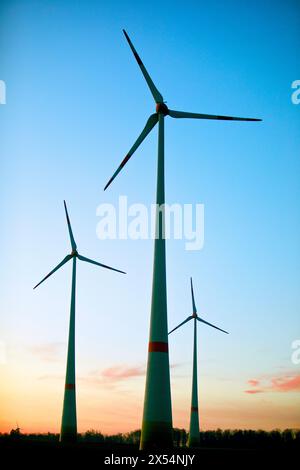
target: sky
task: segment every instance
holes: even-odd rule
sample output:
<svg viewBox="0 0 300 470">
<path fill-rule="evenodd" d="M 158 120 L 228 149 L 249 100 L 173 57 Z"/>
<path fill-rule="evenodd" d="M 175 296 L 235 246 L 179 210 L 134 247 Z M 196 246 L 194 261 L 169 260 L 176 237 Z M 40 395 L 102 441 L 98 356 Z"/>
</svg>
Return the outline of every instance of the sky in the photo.
<svg viewBox="0 0 300 470">
<path fill-rule="evenodd" d="M 157 129 L 151 133 L 107 191 L 102 189 L 141 131 L 149 115 L 155 111 L 154 102 L 121 30 L 125 28 L 168 106 L 178 110 L 263 118 L 261 123 L 182 120 L 165 119 L 166 201 L 171 204 L 204 204 L 204 245 L 200 251 L 187 251 L 184 240 L 167 240 L 168 323 L 171 328 L 191 314 L 189 279 L 192 275 L 199 315 L 231 333 L 227 336 L 204 325 L 199 328 L 198 340 L 200 425 L 202 429 L 230 428 L 279 429 L 300 427 L 300 366 L 292 361 L 293 342 L 300 339 L 299 305 L 300 255 L 299 241 L 300 105 L 292 104 L 292 82 L 300 78 L 299 61 L 300 37 L 299 33 L 300 7 L 297 0 L 235 1 L 163 1 L 143 2 L 132 1 L 2 0 L 0 7 L 0 79 L 6 83 L 6 104 L 0 105 L 1 140 L 0 209 L 2 228 L 0 234 L 1 257 L 0 286 L 0 433 L 20 425 L 22 432 L 59 432 L 63 396 L 71 280 L 71 262 L 33 292 L 32 287 L 70 251 L 62 200 L 67 200 L 74 235 L 81 254 L 128 272 L 125 276 L 83 263 L 78 263 L 76 338 L 78 428 L 81 433 L 92 428 L 107 433 L 132 431 L 141 427 L 150 312 L 153 248 L 153 240 L 99 240 L 97 207 L 105 203 L 118 207 L 118 196 L 127 196 L 129 205 L 137 203 L 150 206 L 155 200 Z M 170 337 L 173 426 L 187 428 L 189 423 L 192 359 L 192 326 L 190 322 Z"/>
</svg>

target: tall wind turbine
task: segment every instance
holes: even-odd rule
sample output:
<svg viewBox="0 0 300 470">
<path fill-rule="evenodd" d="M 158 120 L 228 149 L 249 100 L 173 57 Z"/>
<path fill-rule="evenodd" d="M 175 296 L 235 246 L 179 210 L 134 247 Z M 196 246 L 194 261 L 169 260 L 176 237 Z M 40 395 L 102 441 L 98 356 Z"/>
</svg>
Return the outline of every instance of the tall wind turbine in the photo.
<svg viewBox="0 0 300 470">
<path fill-rule="evenodd" d="M 161 94 L 157 89 L 135 49 L 127 33 L 123 30 L 126 38 L 145 79 L 156 104 L 156 112 L 150 116 L 143 130 L 107 184 L 104 189 L 108 187 L 153 128 L 158 122 L 158 150 L 156 208 L 156 236 L 154 250 L 154 256 L 150 332 L 149 338 L 147 372 L 140 449 L 146 449 L 158 447 L 173 447 L 172 430 L 172 420 L 168 342 L 167 311 L 165 238 L 164 233 L 165 194 L 164 181 L 164 117 L 203 119 L 249 121 L 258 121 L 262 119 L 243 118 L 176 111 L 169 109 L 165 103 Z"/>
<path fill-rule="evenodd" d="M 183 325 L 191 320 L 194 320 L 194 332 L 193 355 L 193 367 L 192 390 L 191 402 L 190 423 L 188 445 L 190 447 L 196 447 L 200 445 L 199 424 L 198 399 L 197 367 L 197 321 L 201 322 L 227 334 L 228 332 L 219 328 L 216 326 L 204 320 L 198 316 L 196 307 L 195 303 L 193 287 L 192 278 L 191 279 L 192 310 L 192 315 L 188 317 L 185 320 L 172 330 L 168 333 L 170 334 Z"/>
<path fill-rule="evenodd" d="M 75 306 L 76 284 L 76 259 L 125 274 L 124 272 L 113 268 L 80 255 L 77 250 L 77 246 L 74 238 L 68 213 L 65 200 L 64 205 L 71 245 L 72 250 L 70 254 L 65 257 L 54 269 L 37 284 L 34 289 L 42 283 L 65 264 L 72 259 L 73 260 L 72 279 L 70 317 L 68 347 L 65 385 L 63 407 L 61 427 L 60 440 L 62 442 L 75 442 L 77 438 L 76 396 L 75 385 Z"/>
</svg>

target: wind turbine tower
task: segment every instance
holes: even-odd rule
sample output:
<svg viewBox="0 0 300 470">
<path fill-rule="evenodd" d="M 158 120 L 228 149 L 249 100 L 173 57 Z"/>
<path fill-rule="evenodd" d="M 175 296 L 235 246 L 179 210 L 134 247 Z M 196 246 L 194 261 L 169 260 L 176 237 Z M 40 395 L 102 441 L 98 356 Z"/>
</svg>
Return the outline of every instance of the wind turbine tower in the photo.
<svg viewBox="0 0 300 470">
<path fill-rule="evenodd" d="M 66 203 L 64 200 L 64 205 L 72 251 L 48 274 L 34 287 L 34 289 L 42 283 L 69 261 L 72 260 L 72 281 L 71 294 L 70 317 L 68 343 L 67 362 L 65 383 L 62 418 L 60 437 L 60 441 L 64 443 L 74 443 L 77 439 L 77 426 L 76 403 L 75 368 L 75 309 L 76 287 L 76 267 L 77 259 L 89 263 L 108 269 L 125 274 L 124 272 L 113 268 L 80 255 L 77 250 L 77 246 L 74 238 L 67 209 Z"/>
<path fill-rule="evenodd" d="M 245 118 L 185 112 L 169 109 L 164 101 L 163 97 L 152 80 L 125 30 L 123 30 L 124 34 L 143 75 L 156 104 L 156 112 L 150 116 L 143 130 L 117 169 L 104 188 L 106 190 L 153 128 L 158 124 L 158 149 L 156 203 L 156 235 L 154 247 L 154 254 L 150 326 L 145 394 L 140 449 L 173 448 L 170 378 L 168 343 L 167 301 L 166 282 L 166 260 L 164 227 L 165 211 L 165 183 L 164 154 L 164 121 L 167 116 L 174 118 L 184 118 L 241 121 L 258 121 L 262 119 Z"/>
<path fill-rule="evenodd" d="M 194 320 L 194 330 L 193 353 L 193 365 L 192 388 L 191 404 L 190 417 L 190 422 L 188 443 L 188 447 L 198 447 L 200 443 L 199 413 L 198 408 L 198 391 L 197 368 L 197 321 L 201 322 L 227 334 L 228 332 L 219 328 L 213 324 L 209 323 L 198 316 L 194 296 L 192 278 L 191 279 L 192 310 L 192 315 L 185 319 L 185 320 L 172 330 L 168 333 L 170 334 L 183 325 L 191 320 Z"/>
</svg>

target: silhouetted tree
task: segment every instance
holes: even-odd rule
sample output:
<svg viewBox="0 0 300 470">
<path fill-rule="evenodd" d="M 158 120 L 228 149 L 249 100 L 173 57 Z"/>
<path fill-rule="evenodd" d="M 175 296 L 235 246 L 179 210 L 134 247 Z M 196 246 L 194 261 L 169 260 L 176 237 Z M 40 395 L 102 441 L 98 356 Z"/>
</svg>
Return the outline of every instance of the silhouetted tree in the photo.
<svg viewBox="0 0 300 470">
<path fill-rule="evenodd" d="M 10 436 L 15 439 L 18 438 L 22 437 L 21 436 L 21 431 L 19 427 L 16 428 L 11 430 L 10 432 Z"/>
</svg>

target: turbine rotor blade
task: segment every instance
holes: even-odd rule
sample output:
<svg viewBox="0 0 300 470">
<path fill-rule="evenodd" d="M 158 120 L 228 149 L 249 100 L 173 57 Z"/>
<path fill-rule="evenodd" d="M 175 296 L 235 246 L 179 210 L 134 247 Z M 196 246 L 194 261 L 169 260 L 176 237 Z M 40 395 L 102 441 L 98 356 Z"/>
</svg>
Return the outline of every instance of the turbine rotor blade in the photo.
<svg viewBox="0 0 300 470">
<path fill-rule="evenodd" d="M 193 287 L 192 276 L 190 279 L 191 283 L 191 287 L 192 301 L 193 309 L 193 313 L 197 313 L 197 311 L 195 303 L 194 294 Z"/>
<path fill-rule="evenodd" d="M 168 333 L 168 335 L 175 331 L 175 330 L 179 328 L 183 325 L 195 317 L 191 316 L 189 316 L 189 317 L 173 329 Z"/>
<path fill-rule="evenodd" d="M 111 270 L 121 273 L 126 274 L 126 272 L 119 270 L 101 263 L 95 261 L 78 254 L 77 257 L 82 261 L 83 261 L 102 267 Z"/>
<path fill-rule="evenodd" d="M 176 118 L 183 118 L 202 119 L 223 120 L 244 121 L 262 121 L 262 119 L 252 118 L 235 117 L 218 115 L 203 114 L 186 112 L 177 111 L 169 109 L 168 113 L 171 117 Z"/>
<path fill-rule="evenodd" d="M 163 98 L 159 91 L 157 89 L 153 82 L 144 65 L 138 54 L 125 30 L 123 28 L 123 32 L 132 51 L 139 66 L 146 81 L 154 99 L 156 103 L 163 103 Z"/>
<path fill-rule="evenodd" d="M 158 114 L 156 113 L 150 116 L 143 130 L 136 141 L 127 154 L 115 172 L 106 185 L 104 189 L 105 191 L 128 161 L 133 154 L 137 149 L 146 137 L 157 123 L 158 121 Z"/>
<path fill-rule="evenodd" d="M 197 317 L 197 320 L 200 322 L 202 322 L 214 328 L 227 334 L 229 334 L 228 332 L 208 322 L 199 317 Z"/>
<path fill-rule="evenodd" d="M 54 273 L 59 269 L 73 257 L 72 255 L 67 255 L 55 268 L 40 281 L 33 289 L 34 289 L 40 285 L 42 283 Z"/>
<path fill-rule="evenodd" d="M 72 250 L 76 250 L 77 248 L 77 247 L 73 234 L 69 217 L 66 204 L 66 202 L 64 199 L 64 204 L 66 216 L 69 233 L 71 245 L 72 246 Z"/>
</svg>

